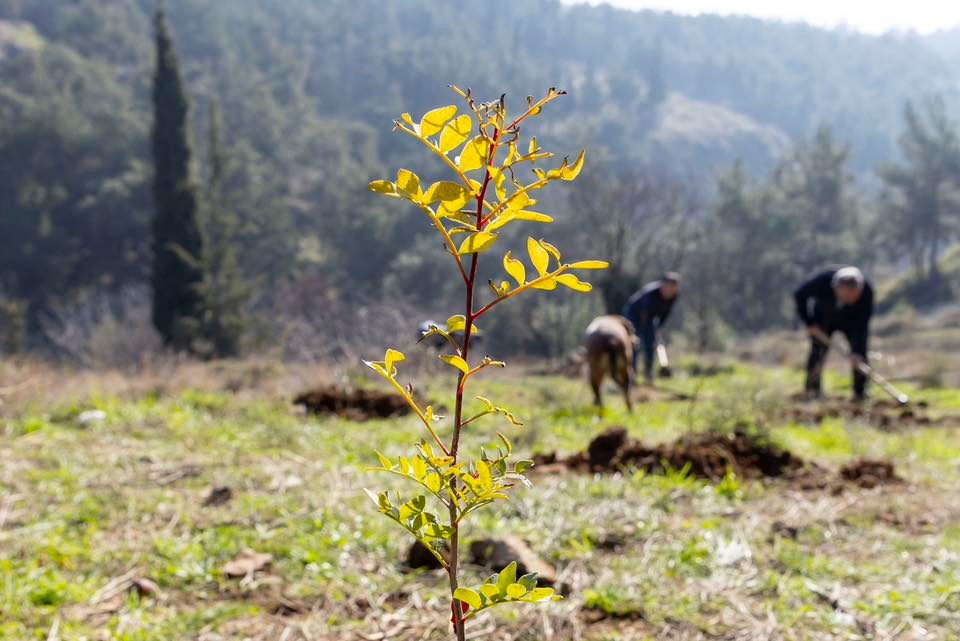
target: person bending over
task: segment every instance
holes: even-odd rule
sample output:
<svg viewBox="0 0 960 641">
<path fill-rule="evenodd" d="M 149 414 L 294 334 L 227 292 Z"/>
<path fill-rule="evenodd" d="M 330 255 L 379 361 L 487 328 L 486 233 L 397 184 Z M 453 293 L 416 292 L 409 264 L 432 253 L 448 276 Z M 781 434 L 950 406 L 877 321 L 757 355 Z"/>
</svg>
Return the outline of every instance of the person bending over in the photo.
<svg viewBox="0 0 960 641">
<path fill-rule="evenodd" d="M 633 372 L 637 373 L 637 362 L 641 352 L 644 360 L 644 380 L 650 386 L 653 382 L 653 365 L 656 346 L 661 337 L 660 333 L 671 312 L 672 308 L 679 296 L 680 284 L 680 275 L 675 272 L 666 272 L 660 279 L 647 284 L 628 299 L 622 315 L 632 322 L 642 345 L 642 350 L 635 350 L 633 354 Z"/>
<path fill-rule="evenodd" d="M 834 332 L 839 331 L 847 338 L 852 356 L 854 399 L 861 402 L 865 397 L 867 378 L 857 365 L 867 362 L 869 323 L 873 309 L 873 288 L 857 267 L 849 266 L 823 271 L 801 285 L 794 294 L 798 316 L 805 325 L 811 341 L 806 370 L 806 392 L 812 396 L 820 396 L 822 372 L 829 349 L 829 340 Z"/>
</svg>

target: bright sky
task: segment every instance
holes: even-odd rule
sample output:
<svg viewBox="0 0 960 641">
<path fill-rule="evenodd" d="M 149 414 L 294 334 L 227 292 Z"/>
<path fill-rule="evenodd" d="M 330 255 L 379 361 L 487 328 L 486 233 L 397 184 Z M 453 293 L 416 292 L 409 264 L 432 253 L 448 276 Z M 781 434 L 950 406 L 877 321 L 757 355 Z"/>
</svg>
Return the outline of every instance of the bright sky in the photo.
<svg viewBox="0 0 960 641">
<path fill-rule="evenodd" d="M 913 30 L 924 34 L 960 25 L 960 0 L 721 0 L 563 0 L 569 3 L 587 2 L 591 4 L 608 3 L 619 7 L 635 9 L 646 8 L 693 15 L 704 13 L 746 15 L 764 18 L 806 22 L 819 26 L 830 27 L 843 26 L 860 31 L 876 34 L 892 30 Z"/>
</svg>

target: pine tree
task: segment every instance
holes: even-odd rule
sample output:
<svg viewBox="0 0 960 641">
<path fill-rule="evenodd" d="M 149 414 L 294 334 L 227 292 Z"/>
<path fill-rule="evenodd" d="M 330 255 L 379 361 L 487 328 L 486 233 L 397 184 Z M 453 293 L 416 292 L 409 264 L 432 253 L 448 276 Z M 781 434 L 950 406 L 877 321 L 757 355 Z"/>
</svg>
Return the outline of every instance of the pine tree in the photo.
<svg viewBox="0 0 960 641">
<path fill-rule="evenodd" d="M 155 117 L 152 136 L 155 214 L 153 222 L 153 322 L 166 344 L 177 349 L 192 349 L 193 337 L 189 328 L 196 320 L 201 309 L 200 290 L 202 275 L 200 260 L 203 254 L 203 238 L 199 222 L 197 197 L 190 178 L 191 151 L 188 140 L 188 118 L 189 106 L 177 57 L 163 10 L 159 9 L 155 18 L 157 63 L 153 89 Z"/>
</svg>

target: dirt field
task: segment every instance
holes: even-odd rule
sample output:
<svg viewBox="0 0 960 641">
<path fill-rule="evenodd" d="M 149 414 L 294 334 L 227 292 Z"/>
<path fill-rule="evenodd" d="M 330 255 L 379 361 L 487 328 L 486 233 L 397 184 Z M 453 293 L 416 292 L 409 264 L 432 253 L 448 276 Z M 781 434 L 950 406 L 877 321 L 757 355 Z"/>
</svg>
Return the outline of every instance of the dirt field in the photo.
<svg viewBox="0 0 960 641">
<path fill-rule="evenodd" d="M 845 376 L 827 377 L 834 396 L 821 403 L 795 401 L 800 375 L 782 368 L 724 361 L 720 368 L 680 362 L 677 375 L 627 414 L 611 389 L 606 414 L 595 416 L 586 384 L 575 378 L 504 373 L 480 384 L 477 392 L 511 406 L 527 425 L 519 430 L 497 422 L 480 423 L 468 437 L 475 446 L 493 441 L 496 429 L 507 430 L 520 455 L 539 455 L 529 488 L 504 509 L 482 513 L 465 538 L 513 533 L 555 569 L 565 600 L 477 619 L 472 638 L 513 640 L 960 639 L 960 393 L 935 387 L 907 388 L 916 401 L 907 411 L 879 401 L 860 409 L 844 402 Z M 309 640 L 447 639 L 449 613 L 442 574 L 403 568 L 409 541 L 370 506 L 360 489 L 390 487 L 392 480 L 364 472 L 375 448 L 398 455 L 419 437 L 416 420 L 355 389 L 363 379 L 325 380 L 316 415 L 292 404 L 313 374 L 261 364 L 178 367 L 145 380 L 61 373 L 4 365 L 0 411 L 0 639 L 121 640 Z M 448 400 L 440 381 L 431 380 L 422 393 L 440 407 Z M 365 403 L 363 413 L 330 396 L 332 389 Z M 467 575 L 486 575 L 484 569 L 468 565 Z M 17 378 L 33 382 L 14 390 Z"/>
</svg>

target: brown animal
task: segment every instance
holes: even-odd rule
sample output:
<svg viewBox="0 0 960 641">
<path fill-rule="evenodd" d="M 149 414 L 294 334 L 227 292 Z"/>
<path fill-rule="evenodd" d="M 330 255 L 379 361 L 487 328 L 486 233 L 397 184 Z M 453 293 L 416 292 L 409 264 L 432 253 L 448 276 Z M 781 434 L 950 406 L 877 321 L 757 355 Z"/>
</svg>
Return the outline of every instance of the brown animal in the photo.
<svg viewBox="0 0 960 641">
<path fill-rule="evenodd" d="M 622 389 L 628 411 L 633 411 L 630 397 L 631 365 L 636 337 L 632 323 L 623 316 L 614 315 L 596 317 L 588 326 L 585 333 L 586 359 L 589 366 L 589 381 L 594 393 L 595 403 L 598 407 L 602 407 L 601 385 L 605 375 L 609 373 L 611 377 Z"/>
</svg>

